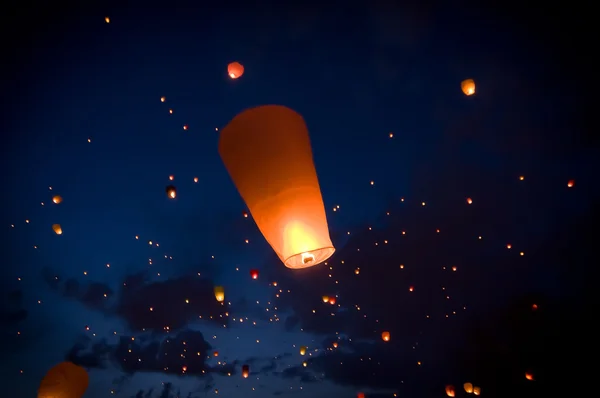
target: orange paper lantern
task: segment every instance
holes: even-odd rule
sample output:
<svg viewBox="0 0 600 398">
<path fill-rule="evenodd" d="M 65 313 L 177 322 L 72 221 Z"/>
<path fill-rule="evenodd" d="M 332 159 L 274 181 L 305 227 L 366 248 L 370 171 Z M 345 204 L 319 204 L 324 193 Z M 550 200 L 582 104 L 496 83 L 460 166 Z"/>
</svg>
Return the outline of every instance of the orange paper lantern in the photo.
<svg viewBox="0 0 600 398">
<path fill-rule="evenodd" d="M 464 94 L 468 96 L 475 94 L 475 84 L 474 80 L 470 79 L 466 79 L 461 82 L 461 88 Z"/>
<path fill-rule="evenodd" d="M 222 286 L 215 286 L 214 288 L 214 292 L 216 300 L 219 302 L 223 302 L 225 298 L 225 294 L 224 289 Z"/>
<path fill-rule="evenodd" d="M 242 366 L 242 374 L 243 378 L 248 378 L 249 376 L 249 365 L 246 364 Z"/>
<path fill-rule="evenodd" d="M 236 79 L 242 76 L 244 72 L 244 67 L 238 62 L 233 62 L 228 65 L 228 73 L 231 79 Z"/>
<path fill-rule="evenodd" d="M 268 105 L 249 109 L 235 116 L 221 132 L 219 143 L 219 153 L 232 179 L 262 234 L 286 267 L 294 269 L 306 268 L 326 261 L 335 251 L 330 238 L 324 205 L 314 164 L 308 131 L 302 116 L 285 106 Z"/>
<path fill-rule="evenodd" d="M 87 371 L 83 368 L 70 362 L 62 362 L 48 370 L 41 382 L 38 391 L 38 398 L 82 398 L 88 387 L 89 381 L 89 377 Z"/>
</svg>

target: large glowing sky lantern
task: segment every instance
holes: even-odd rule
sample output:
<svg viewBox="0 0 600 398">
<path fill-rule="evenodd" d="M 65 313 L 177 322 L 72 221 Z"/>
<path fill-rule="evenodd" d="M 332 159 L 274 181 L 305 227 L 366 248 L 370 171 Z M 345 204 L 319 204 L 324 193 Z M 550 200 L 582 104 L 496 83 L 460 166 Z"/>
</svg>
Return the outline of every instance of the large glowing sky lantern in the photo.
<svg viewBox="0 0 600 398">
<path fill-rule="evenodd" d="M 324 205 L 314 164 L 307 126 L 300 115 L 287 107 L 275 105 L 266 105 L 246 110 L 235 116 L 221 132 L 219 142 L 219 153 L 232 179 L 262 234 L 287 268 L 297 269 L 310 267 L 326 261 L 335 251 L 330 238 Z"/>
<path fill-rule="evenodd" d="M 87 371 L 83 368 L 70 362 L 61 362 L 49 370 L 43 378 L 38 389 L 38 398 L 82 398 L 87 390 L 89 382 L 89 377 Z"/>
</svg>

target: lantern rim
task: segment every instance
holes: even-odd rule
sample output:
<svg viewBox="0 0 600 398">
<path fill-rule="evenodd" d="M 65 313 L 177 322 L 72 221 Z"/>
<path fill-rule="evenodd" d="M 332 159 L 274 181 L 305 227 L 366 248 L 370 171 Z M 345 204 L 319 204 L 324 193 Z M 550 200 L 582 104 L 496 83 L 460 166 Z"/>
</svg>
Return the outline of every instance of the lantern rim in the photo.
<svg viewBox="0 0 600 398">
<path fill-rule="evenodd" d="M 300 269 L 307 268 L 318 265 L 327 260 L 334 254 L 335 250 L 334 246 L 327 246 L 325 247 L 319 248 L 300 253 L 295 254 L 290 256 L 283 261 L 286 267 L 292 269 Z M 307 263 L 302 262 L 302 256 L 306 254 L 314 255 L 314 260 Z"/>
</svg>

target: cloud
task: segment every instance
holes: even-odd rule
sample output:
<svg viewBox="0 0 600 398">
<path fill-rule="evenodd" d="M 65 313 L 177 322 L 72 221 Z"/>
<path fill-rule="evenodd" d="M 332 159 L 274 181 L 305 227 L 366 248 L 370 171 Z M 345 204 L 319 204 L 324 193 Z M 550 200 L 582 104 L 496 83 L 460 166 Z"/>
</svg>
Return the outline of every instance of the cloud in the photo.
<svg viewBox="0 0 600 398">
<path fill-rule="evenodd" d="M 140 332 L 151 331 L 157 333 L 167 333 L 182 329 L 191 321 L 200 319 L 226 326 L 229 322 L 226 313 L 229 307 L 216 301 L 214 295 L 214 285 L 210 280 L 194 275 L 182 276 L 166 280 L 150 281 L 146 272 L 128 275 L 120 285 L 119 291 L 115 292 L 108 284 L 97 282 L 81 282 L 74 278 L 69 278 L 64 281 L 49 268 L 43 268 L 42 275 L 48 286 L 60 292 L 63 296 L 80 302 L 90 309 L 119 317 L 125 321 L 132 332 Z"/>
</svg>

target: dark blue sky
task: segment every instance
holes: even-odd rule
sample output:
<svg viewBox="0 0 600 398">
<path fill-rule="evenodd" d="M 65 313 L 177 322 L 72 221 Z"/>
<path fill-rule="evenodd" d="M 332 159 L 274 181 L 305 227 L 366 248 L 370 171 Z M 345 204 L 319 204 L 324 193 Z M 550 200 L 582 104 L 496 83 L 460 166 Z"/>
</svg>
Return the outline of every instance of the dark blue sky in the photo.
<svg viewBox="0 0 600 398">
<path fill-rule="evenodd" d="M 586 218 L 600 192 L 594 172 L 600 155 L 587 133 L 584 99 L 575 67 L 579 62 L 540 21 L 528 25 L 504 12 L 470 8 L 408 7 L 374 4 L 348 9 L 302 6 L 240 7 L 235 11 L 183 3 L 179 5 L 40 9 L 42 17 L 14 16 L 25 28 L 5 28 L 4 37 L 12 37 L 2 98 L 4 266 L 2 270 L 2 381 L 7 396 L 33 396 L 46 370 L 66 358 L 87 368 L 91 381 L 85 397 L 192 397 L 217 396 L 352 397 L 362 390 L 370 397 L 444 397 L 444 385 L 471 381 L 492 392 L 495 386 L 477 365 L 477 343 L 470 339 L 472 325 L 519 302 L 529 309 L 535 300 L 559 302 L 581 288 L 579 278 L 566 278 L 555 244 L 575 220 Z M 262 104 L 282 104 L 302 114 L 308 125 L 332 239 L 337 251 L 327 264 L 303 270 L 288 270 L 274 255 L 250 217 L 217 152 L 218 131 L 240 111 Z M 512 363 L 517 376 L 541 363 L 524 354 Z M 236 81 L 227 77 L 227 63 L 242 62 L 246 73 Z M 460 82 L 468 77 L 476 80 L 477 94 L 468 98 L 460 90 Z M 227 306 L 221 306 L 213 300 L 213 285 L 225 286 Z M 166 198 L 165 185 L 177 186 L 177 200 Z M 337 296 L 335 307 L 322 302 L 321 295 Z M 241 378 L 241 365 L 250 365 L 250 378 Z M 390 343 L 380 341 L 383 330 L 391 331 Z M 52 233 L 54 223 L 62 225 L 63 235 Z M 249 277 L 253 267 L 261 272 L 257 281 Z M 65 199 L 58 205 L 51 203 L 55 194 Z M 302 345 L 309 347 L 305 357 L 298 353 Z"/>
</svg>

